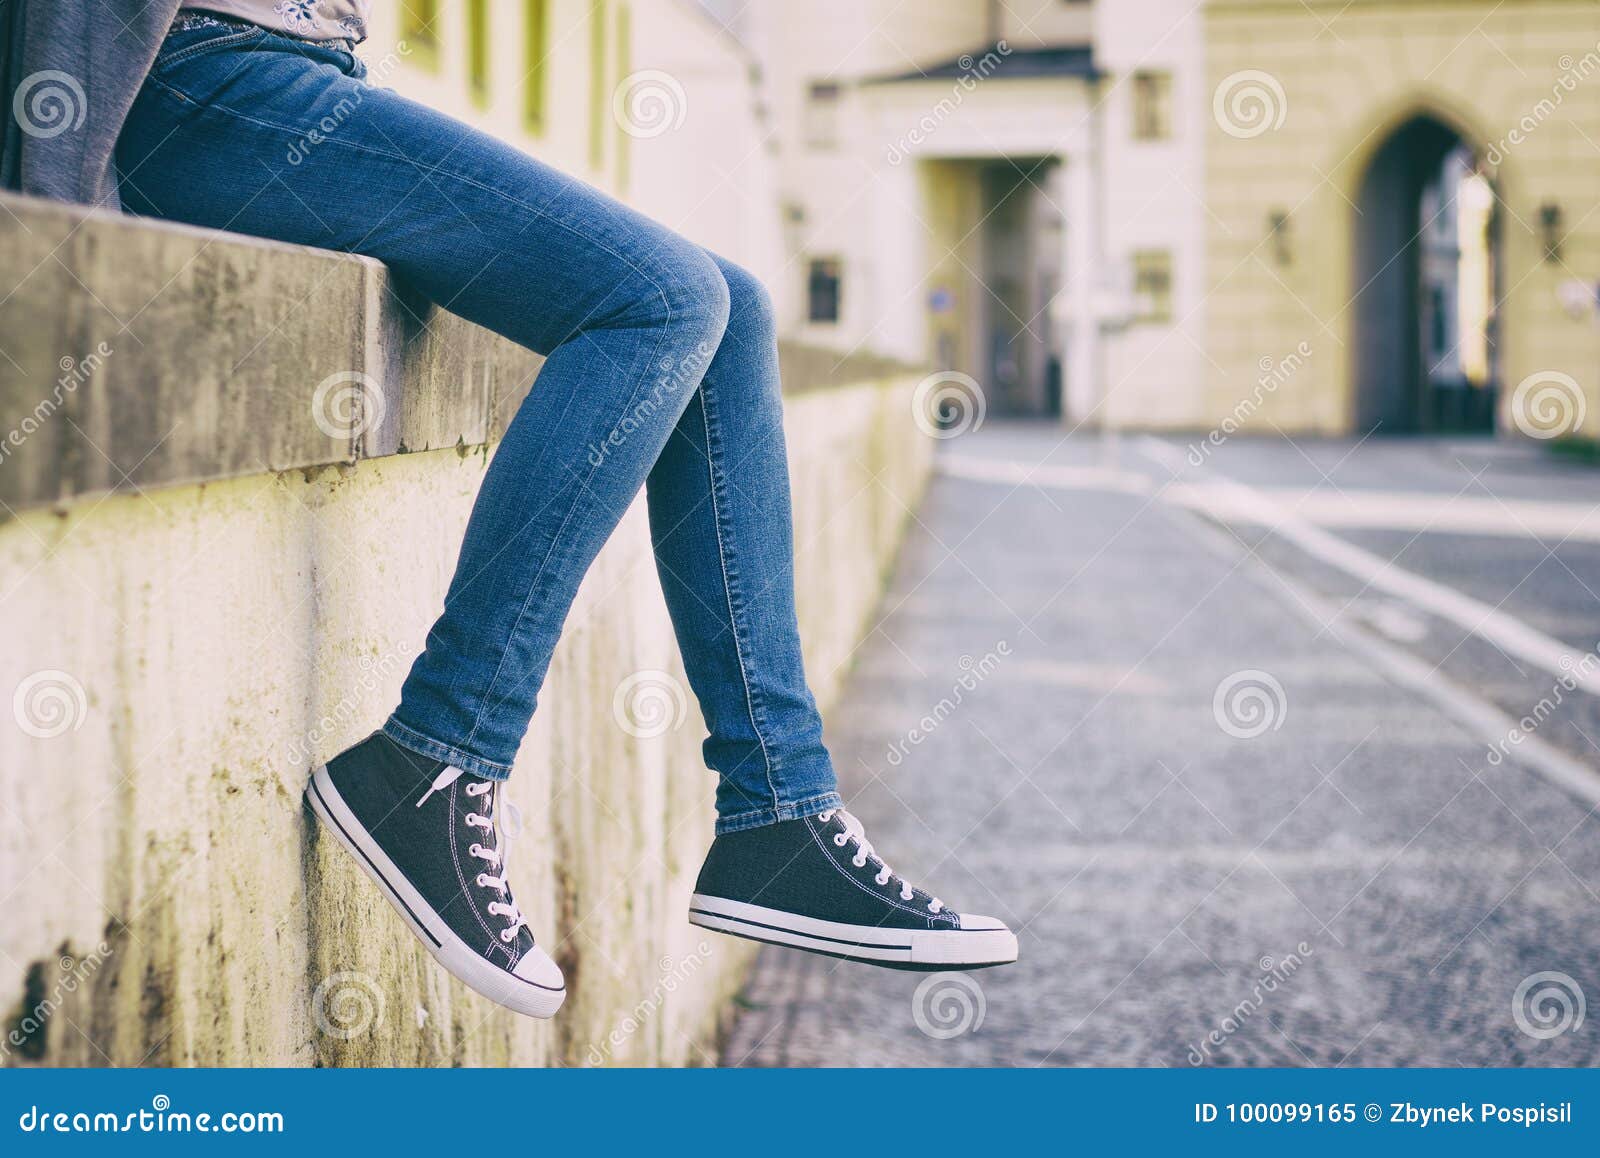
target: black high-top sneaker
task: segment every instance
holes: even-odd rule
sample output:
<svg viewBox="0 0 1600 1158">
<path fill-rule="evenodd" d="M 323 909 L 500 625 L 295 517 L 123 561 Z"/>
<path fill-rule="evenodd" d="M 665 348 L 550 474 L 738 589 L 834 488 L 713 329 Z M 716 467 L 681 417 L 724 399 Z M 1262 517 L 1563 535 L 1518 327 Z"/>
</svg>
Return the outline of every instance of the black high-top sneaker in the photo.
<svg viewBox="0 0 1600 1158">
<path fill-rule="evenodd" d="M 717 836 L 702 868 L 691 903 L 691 923 L 754 940 L 892 968 L 929 971 L 980 968 L 1014 962 L 1018 954 L 1017 938 L 1002 922 L 992 917 L 958 914 L 895 875 L 866 838 L 860 821 L 840 808 L 802 819 Z"/>
<path fill-rule="evenodd" d="M 305 794 L 316 815 L 352 854 L 436 959 L 450 973 L 482 995 L 517 1012 L 533 1017 L 550 1018 L 565 1000 L 564 978 L 556 964 L 536 943 L 511 895 L 506 873 L 504 830 L 497 784 L 408 751 L 379 731 L 314 771 Z"/>
</svg>

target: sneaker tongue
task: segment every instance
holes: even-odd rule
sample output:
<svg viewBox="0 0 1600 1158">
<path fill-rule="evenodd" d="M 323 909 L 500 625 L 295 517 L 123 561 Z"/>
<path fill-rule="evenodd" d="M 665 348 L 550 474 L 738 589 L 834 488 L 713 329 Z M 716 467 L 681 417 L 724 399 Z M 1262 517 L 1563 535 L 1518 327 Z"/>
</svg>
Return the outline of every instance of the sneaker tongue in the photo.
<svg viewBox="0 0 1600 1158">
<path fill-rule="evenodd" d="M 848 833 L 860 840 L 864 840 L 865 836 L 864 826 L 860 820 L 847 810 L 841 809 L 835 814 Z"/>
<path fill-rule="evenodd" d="M 524 827 L 523 815 L 517 805 L 498 787 L 491 793 L 494 801 L 492 816 L 497 825 L 502 840 L 507 844 L 522 834 Z"/>
</svg>

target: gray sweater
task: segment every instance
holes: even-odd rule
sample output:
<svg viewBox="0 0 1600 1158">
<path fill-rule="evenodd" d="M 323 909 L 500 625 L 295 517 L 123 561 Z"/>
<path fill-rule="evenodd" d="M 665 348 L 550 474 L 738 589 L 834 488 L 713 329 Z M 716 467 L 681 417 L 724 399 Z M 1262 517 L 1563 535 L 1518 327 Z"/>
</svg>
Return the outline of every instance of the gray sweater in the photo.
<svg viewBox="0 0 1600 1158">
<path fill-rule="evenodd" d="M 113 150 L 126 117 L 178 9 L 181 0 L 0 0 L 0 185 L 26 193 L 80 203 L 118 208 Z"/>
</svg>

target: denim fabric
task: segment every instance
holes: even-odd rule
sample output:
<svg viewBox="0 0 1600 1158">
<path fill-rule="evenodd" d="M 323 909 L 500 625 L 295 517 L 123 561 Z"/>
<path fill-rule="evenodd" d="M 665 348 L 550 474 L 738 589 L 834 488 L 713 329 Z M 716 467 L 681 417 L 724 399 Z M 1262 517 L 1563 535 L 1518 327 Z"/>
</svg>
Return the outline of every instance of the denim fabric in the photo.
<svg viewBox="0 0 1600 1158">
<path fill-rule="evenodd" d="M 347 51 L 268 33 L 199 29 L 170 36 L 129 117 L 117 153 L 123 203 L 133 212 L 380 258 L 429 300 L 546 356 L 545 367 L 491 459 L 445 603 L 384 730 L 402 746 L 493 780 L 507 777 L 580 579 L 641 487 L 645 485 L 657 565 L 689 678 L 709 728 L 704 759 L 718 774 L 719 832 L 807 816 L 840 804 L 818 714 L 803 673 L 794 605 L 791 516 L 771 300 L 753 276 L 571 177 L 421 105 L 365 83 L 363 66 Z M 342 367 L 306 366 L 309 384 Z"/>
</svg>

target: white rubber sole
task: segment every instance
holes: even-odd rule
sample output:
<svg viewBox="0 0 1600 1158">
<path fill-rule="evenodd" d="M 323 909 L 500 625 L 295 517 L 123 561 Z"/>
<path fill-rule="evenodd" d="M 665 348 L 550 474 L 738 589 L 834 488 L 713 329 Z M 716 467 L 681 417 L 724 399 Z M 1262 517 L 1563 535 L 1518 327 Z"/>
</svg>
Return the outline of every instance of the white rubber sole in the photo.
<svg viewBox="0 0 1600 1158">
<path fill-rule="evenodd" d="M 360 867 L 378 884 L 384 896 L 412 929 L 429 953 L 446 971 L 483 996 L 518 1013 L 535 1018 L 551 1018 L 566 999 L 565 987 L 554 988 L 521 978 L 486 961 L 440 919 L 353 814 L 332 783 L 325 766 L 316 767 L 304 795 L 327 830 L 350 852 Z"/>
<path fill-rule="evenodd" d="M 967 918 L 987 927 L 946 930 L 918 930 L 855 925 L 820 920 L 760 906 L 696 893 L 692 896 L 689 920 L 695 925 L 757 941 L 796 948 L 844 959 L 909 970 L 973 969 L 1012 963 L 1018 958 L 1018 944 L 1015 934 L 991 918 Z"/>
</svg>

